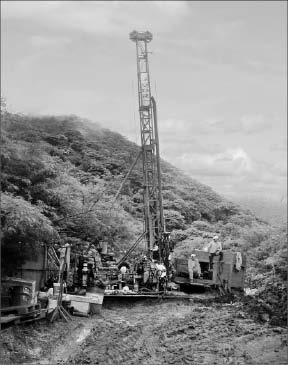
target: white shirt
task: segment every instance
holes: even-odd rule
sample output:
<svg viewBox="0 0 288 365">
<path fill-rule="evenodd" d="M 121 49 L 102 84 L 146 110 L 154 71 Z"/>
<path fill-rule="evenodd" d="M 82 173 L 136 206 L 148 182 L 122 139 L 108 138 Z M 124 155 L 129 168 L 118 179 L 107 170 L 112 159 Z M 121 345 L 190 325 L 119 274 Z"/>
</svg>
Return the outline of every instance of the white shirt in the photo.
<svg viewBox="0 0 288 365">
<path fill-rule="evenodd" d="M 222 246 L 220 242 L 216 241 L 214 241 L 214 240 L 210 242 L 208 248 L 208 252 L 210 253 L 214 253 L 222 251 Z"/>
<path fill-rule="evenodd" d="M 201 275 L 201 269 L 198 259 L 196 258 L 192 259 L 191 256 L 188 260 L 188 267 L 189 273 L 190 271 L 192 276 L 192 272 L 194 273 L 198 273 L 196 274 Z"/>
<path fill-rule="evenodd" d="M 158 271 L 158 275 L 162 278 L 166 276 L 166 267 L 162 264 L 156 264 L 156 268 Z"/>
</svg>

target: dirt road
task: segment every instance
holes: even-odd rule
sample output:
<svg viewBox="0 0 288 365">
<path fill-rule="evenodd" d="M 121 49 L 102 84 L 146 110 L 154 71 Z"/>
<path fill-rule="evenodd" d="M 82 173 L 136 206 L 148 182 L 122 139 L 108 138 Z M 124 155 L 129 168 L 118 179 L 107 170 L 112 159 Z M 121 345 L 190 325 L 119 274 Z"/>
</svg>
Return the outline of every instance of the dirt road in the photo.
<svg viewBox="0 0 288 365">
<path fill-rule="evenodd" d="M 42 360 L 41 364 L 125 364 L 129 365 L 148 364 L 152 365 L 169 364 L 202 364 L 206 365 L 215 364 L 262 364 L 287 364 L 287 330 L 279 327 L 272 327 L 267 324 L 257 323 L 242 312 L 237 304 L 219 304 L 211 303 L 201 304 L 190 301 L 189 303 L 177 302 L 141 303 L 130 305 L 115 305 L 103 308 L 102 315 L 82 322 L 82 327 L 71 334 L 53 353 L 51 357 Z"/>
<path fill-rule="evenodd" d="M 287 328 L 273 327 L 266 322 L 255 322 L 243 309 L 241 302 L 226 304 L 213 301 L 201 301 L 194 299 L 193 301 L 161 302 L 141 302 L 134 304 L 129 303 L 105 305 L 101 314 L 88 318 L 73 317 L 73 321 L 68 323 L 59 320 L 51 324 L 46 322 L 12 327 L 0 332 L 1 345 L 0 350 L 1 364 L 15 364 L 46 365 L 69 364 L 134 365 L 187 364 L 198 365 L 231 364 L 235 365 L 274 364 L 281 365 L 287 363 Z"/>
</svg>

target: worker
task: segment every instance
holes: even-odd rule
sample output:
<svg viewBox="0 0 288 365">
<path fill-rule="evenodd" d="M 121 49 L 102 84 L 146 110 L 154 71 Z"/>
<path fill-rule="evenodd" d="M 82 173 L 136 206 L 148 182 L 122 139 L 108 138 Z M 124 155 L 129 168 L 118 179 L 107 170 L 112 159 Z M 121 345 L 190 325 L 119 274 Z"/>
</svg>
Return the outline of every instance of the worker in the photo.
<svg viewBox="0 0 288 365">
<path fill-rule="evenodd" d="M 88 253 L 87 251 L 88 261 L 91 266 L 92 266 L 93 270 L 94 271 L 100 267 L 101 267 L 101 259 L 100 255 L 95 247 L 95 246 L 96 245 L 92 244 L 88 246 Z"/>
<path fill-rule="evenodd" d="M 87 283 L 84 285 L 92 286 L 93 284 L 96 273 L 96 259 L 99 255 L 98 251 L 95 248 L 93 244 L 89 243 L 87 243 L 83 251 L 81 275 L 82 277 L 82 282 L 83 280 L 83 275 L 85 276 L 87 273 L 87 277 L 84 281 Z"/>
<path fill-rule="evenodd" d="M 169 274 L 169 278 L 170 280 L 174 277 L 176 273 L 175 264 L 175 259 L 172 255 L 172 251 L 171 250 L 168 256 L 168 262 Z"/>
<path fill-rule="evenodd" d="M 162 278 L 161 279 L 166 277 L 167 272 L 166 268 L 164 264 L 156 264 L 157 274 L 158 278 Z"/>
<path fill-rule="evenodd" d="M 157 244 L 155 244 L 152 250 L 152 258 L 153 260 L 158 262 L 160 258 L 159 247 Z"/>
<path fill-rule="evenodd" d="M 220 261 L 223 257 L 222 246 L 220 242 L 218 241 L 219 237 L 217 236 L 218 235 L 214 236 L 212 240 L 207 246 L 203 248 L 203 250 L 210 253 L 209 258 L 209 270 L 212 270 L 213 268 L 213 257 L 219 255 L 220 257 Z"/>
<path fill-rule="evenodd" d="M 63 276 L 65 280 L 67 278 L 67 274 L 70 268 L 70 261 L 71 247 L 72 246 L 67 243 L 65 245 L 60 247 L 58 251 L 59 251 L 60 255 L 59 260 L 60 265 L 59 266 L 59 281 L 60 283 L 61 272 L 63 272 Z"/>
<path fill-rule="evenodd" d="M 122 282 L 126 282 L 127 276 L 127 267 L 126 265 L 122 265 L 120 268 L 120 274 L 118 276 L 118 280 L 120 280 Z"/>
<path fill-rule="evenodd" d="M 198 260 L 195 254 L 191 254 L 190 258 L 188 260 L 188 267 L 190 283 L 193 283 L 193 278 L 199 278 L 201 274 L 201 268 Z"/>
<path fill-rule="evenodd" d="M 204 242 L 202 250 L 208 252 L 208 247 L 210 243 L 210 239 L 214 236 L 209 236 L 208 234 L 204 234 L 203 238 Z"/>
</svg>

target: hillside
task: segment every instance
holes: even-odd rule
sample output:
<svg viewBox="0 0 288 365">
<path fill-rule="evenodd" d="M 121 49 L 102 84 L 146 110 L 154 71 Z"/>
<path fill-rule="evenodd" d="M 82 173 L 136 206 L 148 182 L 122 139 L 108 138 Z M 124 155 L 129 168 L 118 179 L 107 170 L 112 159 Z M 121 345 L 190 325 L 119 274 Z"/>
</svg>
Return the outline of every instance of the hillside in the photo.
<svg viewBox="0 0 288 365">
<path fill-rule="evenodd" d="M 12 114 L 7 112 L 2 115 L 1 156 L 2 177 L 1 182 L 2 198 L 1 210 L 2 236 L 2 274 L 12 274 L 15 267 L 34 255 L 38 247 L 43 243 L 58 245 L 64 242 L 72 244 L 74 250 L 81 250 L 89 242 L 107 240 L 113 246 L 118 257 L 133 243 L 143 230 L 142 187 L 142 168 L 140 160 L 136 166 L 117 201 L 113 199 L 140 147 L 118 134 L 98 125 L 74 116 L 55 117 L 51 116 L 40 117 Z M 162 160 L 163 196 L 167 229 L 171 231 L 171 237 L 176 245 L 175 256 L 187 256 L 193 247 L 201 247 L 205 241 L 216 233 L 220 236 L 225 248 L 231 248 L 248 252 L 248 282 L 252 288 L 258 275 L 266 284 L 272 276 L 286 279 L 285 259 L 287 252 L 285 227 L 274 228 L 238 205 L 222 198 L 209 187 L 197 182 L 166 162 Z"/>
<path fill-rule="evenodd" d="M 235 201 L 243 207 L 250 210 L 258 217 L 272 224 L 277 225 L 283 225 L 287 220 L 287 199 L 284 198 L 281 200 L 270 199 L 264 196 L 260 197 L 253 197 L 243 197 L 239 198 Z"/>
</svg>

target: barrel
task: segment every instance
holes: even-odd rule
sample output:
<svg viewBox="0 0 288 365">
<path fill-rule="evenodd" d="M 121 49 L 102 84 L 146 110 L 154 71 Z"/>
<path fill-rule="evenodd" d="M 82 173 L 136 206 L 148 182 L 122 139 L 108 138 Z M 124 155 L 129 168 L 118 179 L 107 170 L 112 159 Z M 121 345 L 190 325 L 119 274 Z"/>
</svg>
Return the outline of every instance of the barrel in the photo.
<svg viewBox="0 0 288 365">
<path fill-rule="evenodd" d="M 30 288 L 29 287 L 21 286 L 15 286 L 13 290 L 12 299 L 12 305 L 15 306 L 27 305 L 31 304 L 32 297 Z"/>
</svg>

